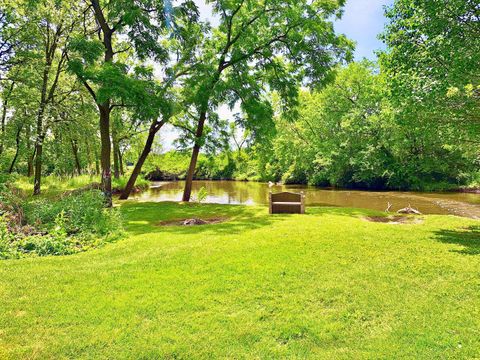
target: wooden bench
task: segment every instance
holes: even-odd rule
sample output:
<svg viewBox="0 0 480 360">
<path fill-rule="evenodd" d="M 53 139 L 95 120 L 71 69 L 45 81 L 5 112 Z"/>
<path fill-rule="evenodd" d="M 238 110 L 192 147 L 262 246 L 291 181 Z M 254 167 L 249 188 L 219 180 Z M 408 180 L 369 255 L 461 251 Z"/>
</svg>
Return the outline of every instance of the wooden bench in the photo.
<svg viewBox="0 0 480 360">
<path fill-rule="evenodd" d="M 272 214 L 284 213 L 297 214 L 305 214 L 305 196 L 303 192 L 299 193 L 283 192 L 274 194 L 270 192 L 269 197 L 269 213 Z"/>
</svg>

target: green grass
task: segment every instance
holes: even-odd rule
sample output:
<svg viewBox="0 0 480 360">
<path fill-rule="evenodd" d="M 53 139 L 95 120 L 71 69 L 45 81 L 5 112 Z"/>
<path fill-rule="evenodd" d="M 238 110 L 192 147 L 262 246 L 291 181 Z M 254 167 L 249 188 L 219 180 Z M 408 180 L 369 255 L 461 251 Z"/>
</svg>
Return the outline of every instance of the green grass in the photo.
<svg viewBox="0 0 480 360">
<path fill-rule="evenodd" d="M 108 359 L 206 359 L 221 358 L 244 359 L 302 358 L 323 359 L 448 359 L 468 359 L 480 357 L 480 228 L 476 221 L 448 216 L 426 216 L 424 223 L 415 225 L 395 225 L 367 222 L 360 217 L 373 213 L 360 210 L 333 208 L 309 208 L 307 215 L 268 215 L 264 207 L 127 203 L 122 208 L 128 238 L 100 249 L 72 256 L 0 261 L 0 359 L 58 359 L 65 358 Z M 159 221 L 192 217 L 205 217 L 229 216 L 229 222 L 199 227 L 158 226 Z"/>
<path fill-rule="evenodd" d="M 41 187 L 43 196 L 50 197 L 54 197 L 64 192 L 85 187 L 93 183 L 100 183 L 101 180 L 99 176 L 89 175 L 83 175 L 71 177 L 62 177 L 53 175 L 42 177 L 42 187 Z M 33 179 L 25 176 L 16 176 L 14 183 L 15 187 L 23 191 L 28 195 L 33 192 Z M 126 185 L 128 181 L 129 175 L 119 177 L 119 179 L 112 178 L 112 189 L 123 189 Z M 150 182 L 140 177 L 136 180 L 136 186 L 142 189 L 148 188 Z"/>
</svg>

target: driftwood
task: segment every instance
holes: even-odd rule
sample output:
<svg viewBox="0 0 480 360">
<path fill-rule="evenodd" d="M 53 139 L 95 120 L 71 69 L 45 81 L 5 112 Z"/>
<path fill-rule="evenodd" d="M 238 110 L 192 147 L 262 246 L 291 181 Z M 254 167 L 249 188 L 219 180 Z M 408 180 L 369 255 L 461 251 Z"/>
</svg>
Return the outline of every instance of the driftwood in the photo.
<svg viewBox="0 0 480 360">
<path fill-rule="evenodd" d="M 386 213 L 390 212 L 390 210 L 393 205 L 394 204 L 392 204 L 389 202 L 388 201 L 387 207 L 385 211 Z"/>
<path fill-rule="evenodd" d="M 397 213 L 402 214 L 422 215 L 422 213 L 416 209 L 412 208 L 410 204 L 409 203 L 408 207 L 398 210 Z"/>
<path fill-rule="evenodd" d="M 196 218 L 192 218 L 194 219 L 188 219 L 183 222 L 183 225 L 186 226 L 203 225 L 209 224 L 208 223 L 208 222 L 204 220 Z"/>
</svg>

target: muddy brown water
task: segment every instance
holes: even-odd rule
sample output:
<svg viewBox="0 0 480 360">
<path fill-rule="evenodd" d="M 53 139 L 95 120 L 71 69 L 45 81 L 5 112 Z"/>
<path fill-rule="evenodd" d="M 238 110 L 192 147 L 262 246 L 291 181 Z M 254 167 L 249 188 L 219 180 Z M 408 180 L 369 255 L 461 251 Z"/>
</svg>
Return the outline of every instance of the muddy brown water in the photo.
<svg viewBox="0 0 480 360">
<path fill-rule="evenodd" d="M 195 197 L 201 187 L 205 187 L 208 195 L 205 201 L 207 203 L 257 205 L 267 205 L 269 191 L 277 192 L 284 191 L 305 192 L 307 205 L 316 205 L 371 209 L 382 211 L 386 209 L 388 203 L 392 204 L 391 210 L 392 212 L 410 205 L 425 214 L 449 214 L 480 219 L 480 194 L 458 193 L 430 193 L 385 191 L 387 192 L 325 189 L 311 186 L 293 185 L 275 185 L 271 187 L 265 183 L 230 181 L 195 181 L 193 185 L 193 196 Z M 147 191 L 134 195 L 133 198 L 139 201 L 181 201 L 184 184 L 183 180 L 175 182 L 152 182 L 151 188 Z"/>
</svg>

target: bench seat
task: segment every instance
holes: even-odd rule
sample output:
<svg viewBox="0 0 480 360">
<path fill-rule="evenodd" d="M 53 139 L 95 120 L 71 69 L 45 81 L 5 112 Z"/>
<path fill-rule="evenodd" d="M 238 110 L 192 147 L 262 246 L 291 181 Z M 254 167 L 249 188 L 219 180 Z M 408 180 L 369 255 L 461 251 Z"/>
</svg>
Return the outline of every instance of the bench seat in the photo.
<svg viewBox="0 0 480 360">
<path fill-rule="evenodd" d="M 304 196 L 303 192 L 299 193 L 283 192 L 274 194 L 270 192 L 269 197 L 269 213 L 272 214 L 284 213 L 297 214 L 304 214 L 305 210 Z"/>
<path fill-rule="evenodd" d="M 303 203 L 299 202 L 272 202 L 272 204 L 277 205 L 300 205 Z"/>
</svg>

